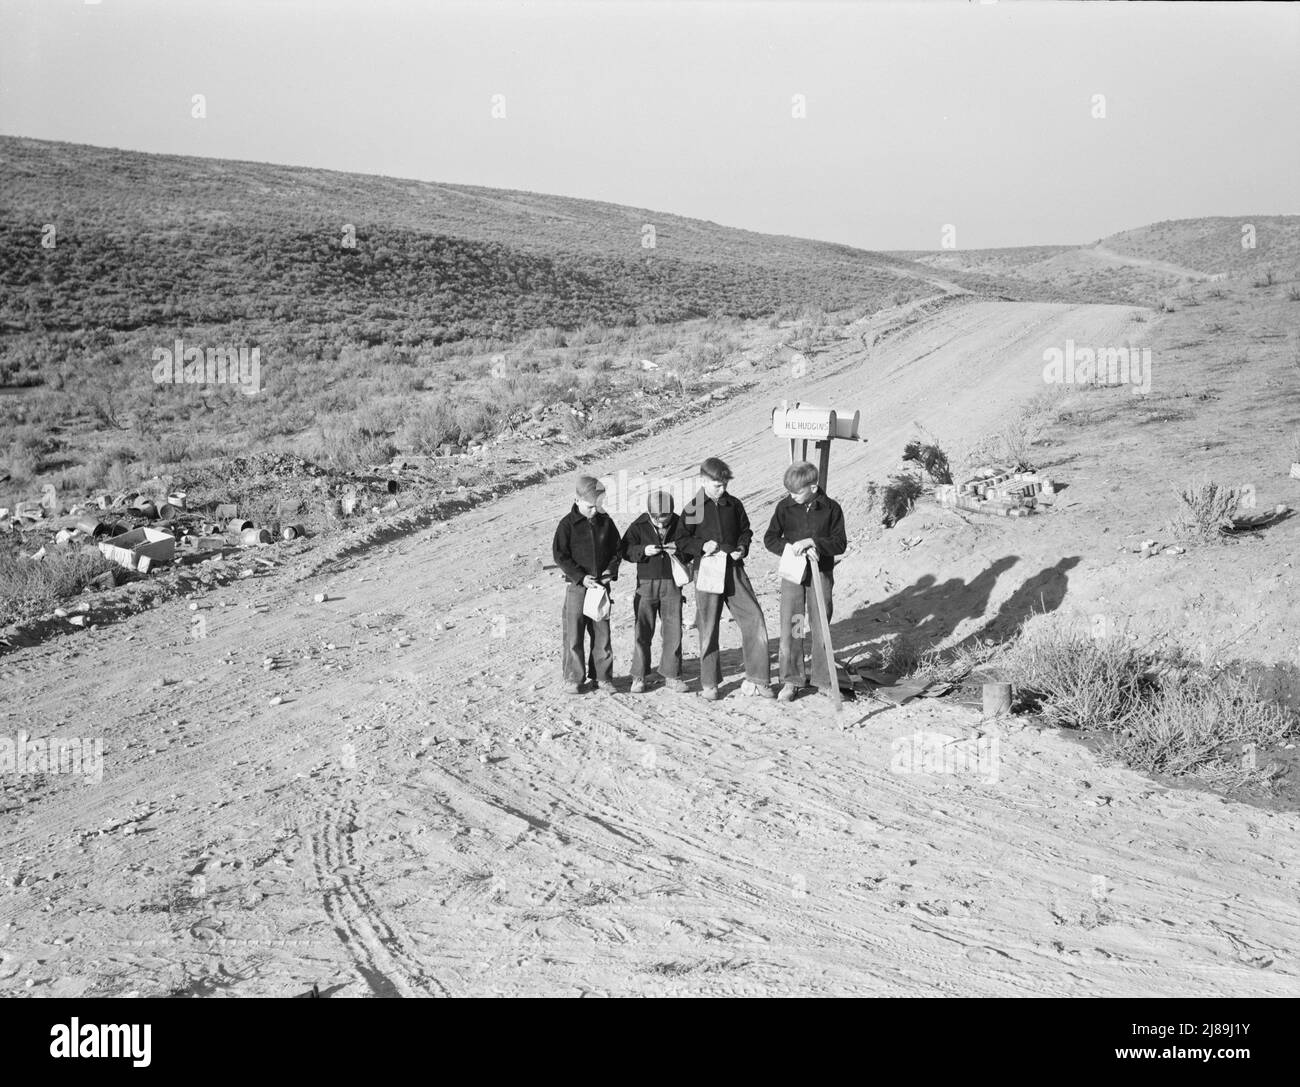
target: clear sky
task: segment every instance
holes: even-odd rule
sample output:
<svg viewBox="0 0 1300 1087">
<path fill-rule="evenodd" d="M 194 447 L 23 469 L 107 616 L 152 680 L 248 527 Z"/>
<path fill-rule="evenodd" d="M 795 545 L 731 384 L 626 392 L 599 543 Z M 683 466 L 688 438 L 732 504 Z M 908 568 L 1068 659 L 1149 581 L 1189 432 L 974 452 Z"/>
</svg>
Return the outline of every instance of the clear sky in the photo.
<svg viewBox="0 0 1300 1087">
<path fill-rule="evenodd" d="M 834 240 L 865 248 L 939 248 L 943 224 L 954 224 L 959 248 L 1082 242 L 1165 218 L 1300 212 L 1300 4 L 888 3 L 616 3 L 360 0 L 4 0 L 0 4 L 0 133 L 148 151 L 254 160 L 595 198 L 767 232 Z M 191 117 L 194 94 L 206 95 L 206 119 Z M 1093 95 L 1105 95 L 1105 118 L 1094 118 Z M 504 117 L 492 117 L 493 95 L 504 95 Z M 795 94 L 804 96 L 807 116 L 795 117 Z"/>
</svg>

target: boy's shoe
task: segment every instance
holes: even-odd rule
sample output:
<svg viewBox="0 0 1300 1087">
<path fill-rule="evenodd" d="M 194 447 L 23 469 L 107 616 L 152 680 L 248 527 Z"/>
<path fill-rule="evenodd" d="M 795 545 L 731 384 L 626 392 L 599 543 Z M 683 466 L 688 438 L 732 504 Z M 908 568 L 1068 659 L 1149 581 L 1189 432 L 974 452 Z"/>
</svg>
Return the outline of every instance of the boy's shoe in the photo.
<svg viewBox="0 0 1300 1087">
<path fill-rule="evenodd" d="M 666 689 L 675 693 L 685 693 L 688 688 L 687 683 L 679 678 L 667 678 L 665 682 Z"/>
<path fill-rule="evenodd" d="M 742 683 L 740 690 L 741 694 L 748 697 L 773 698 L 774 694 L 769 685 L 762 685 L 746 680 Z"/>
<path fill-rule="evenodd" d="M 643 679 L 633 679 L 630 688 L 630 693 L 635 694 L 643 693 L 645 689 L 645 685 Z"/>
<path fill-rule="evenodd" d="M 700 696 L 706 700 L 713 701 L 720 699 L 719 692 L 717 687 L 701 687 Z"/>
<path fill-rule="evenodd" d="M 795 685 L 791 683 L 784 683 L 777 696 L 777 700 L 781 702 L 790 702 L 794 699 L 796 691 Z"/>
</svg>

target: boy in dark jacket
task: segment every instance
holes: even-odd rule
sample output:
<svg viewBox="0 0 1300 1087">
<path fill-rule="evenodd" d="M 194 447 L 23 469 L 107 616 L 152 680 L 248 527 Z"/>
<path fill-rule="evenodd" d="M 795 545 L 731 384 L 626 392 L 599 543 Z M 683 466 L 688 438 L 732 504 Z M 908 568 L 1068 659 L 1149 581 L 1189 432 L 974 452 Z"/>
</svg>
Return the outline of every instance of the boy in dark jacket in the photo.
<svg viewBox="0 0 1300 1087">
<path fill-rule="evenodd" d="M 678 540 L 684 535 L 684 526 L 674 510 L 672 496 L 664 492 L 655 492 L 648 496 L 647 510 L 630 525 L 622 539 L 621 554 L 626 561 L 637 564 L 637 587 L 633 603 L 635 622 L 635 645 L 631 666 L 632 676 L 631 693 L 643 693 L 657 615 L 662 625 L 662 645 L 659 670 L 670 690 L 683 693 L 687 686 L 681 679 L 682 591 L 673 578 L 670 556 L 675 553 Z"/>
<path fill-rule="evenodd" d="M 811 553 L 817 557 L 829 624 L 833 611 L 832 595 L 834 559 L 848 547 L 841 505 L 818 491 L 818 469 L 809 462 L 796 462 L 787 469 L 783 482 L 789 494 L 778 503 L 764 538 L 766 549 L 779 556 L 789 543 L 797 554 L 804 555 Z M 822 643 L 816 596 L 812 589 L 813 566 L 806 562 L 801 583 L 781 579 L 779 668 L 782 686 L 777 699 L 787 702 L 793 699 L 798 687 L 809 685 L 804 670 L 805 631 L 812 631 L 812 685 L 825 694 L 838 678 L 828 674 L 826 652 Z"/>
<path fill-rule="evenodd" d="M 719 636 L 722 604 L 726 605 L 741 629 L 746 678 L 741 687 L 742 695 L 772 698 L 766 623 L 744 567 L 753 534 L 742 501 L 726 492 L 733 473 L 721 459 L 710 457 L 700 466 L 702 489 L 681 513 L 688 530 L 678 545 L 678 553 L 698 563 L 699 558 L 721 551 L 728 556 L 725 586 L 723 593 L 701 592 L 696 586 L 696 624 L 700 639 L 701 695 L 707 700 L 717 700 L 720 681 Z"/>
<path fill-rule="evenodd" d="M 566 581 L 562 620 L 563 628 L 562 665 L 565 688 L 568 693 L 577 694 L 586 676 L 594 678 L 596 690 L 613 688 L 613 660 L 609 620 L 594 621 L 583 614 L 587 589 L 602 585 L 606 587 L 618 576 L 620 535 L 614 522 L 600 507 L 606 489 L 594 476 L 578 476 L 573 509 L 559 523 L 553 541 L 553 557 Z M 590 639 L 590 649 L 584 663 L 584 636 Z"/>
</svg>

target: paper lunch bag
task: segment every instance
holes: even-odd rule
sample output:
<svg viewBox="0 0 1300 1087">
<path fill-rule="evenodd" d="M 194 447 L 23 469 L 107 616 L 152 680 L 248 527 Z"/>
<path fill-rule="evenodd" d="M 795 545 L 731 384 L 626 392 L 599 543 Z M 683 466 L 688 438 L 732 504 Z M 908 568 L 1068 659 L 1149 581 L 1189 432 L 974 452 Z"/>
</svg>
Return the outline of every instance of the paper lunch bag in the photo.
<svg viewBox="0 0 1300 1087">
<path fill-rule="evenodd" d="M 583 613 L 586 617 L 598 622 L 607 621 L 610 615 L 610 597 L 607 589 L 603 585 L 592 588 L 588 588 L 584 600 Z"/>
<path fill-rule="evenodd" d="M 725 593 L 725 586 L 728 557 L 726 553 L 719 551 L 700 559 L 695 581 L 697 592 L 704 592 L 720 594 Z"/>
</svg>

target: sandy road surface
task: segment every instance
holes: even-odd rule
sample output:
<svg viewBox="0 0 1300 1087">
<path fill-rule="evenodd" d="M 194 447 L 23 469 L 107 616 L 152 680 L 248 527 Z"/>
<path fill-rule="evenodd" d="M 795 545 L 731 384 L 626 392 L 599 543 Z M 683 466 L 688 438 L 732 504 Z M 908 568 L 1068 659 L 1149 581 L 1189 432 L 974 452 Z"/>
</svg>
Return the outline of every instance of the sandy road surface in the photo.
<svg viewBox="0 0 1300 1087">
<path fill-rule="evenodd" d="M 739 698 L 737 631 L 724 624 L 724 701 L 670 694 L 565 696 L 558 691 L 558 578 L 538 565 L 567 501 L 567 479 L 527 489 L 419 533 L 341 560 L 294 584 L 252 579 L 204 600 L 205 638 L 195 639 L 184 602 L 0 659 L 2 734 L 102 736 L 106 769 L 98 785 L 67 775 L 7 779 L 0 820 L 0 993 L 293 994 L 312 985 L 337 995 L 742 993 L 1079 995 L 1294 994 L 1300 981 L 1297 816 L 1264 813 L 1193 791 L 1166 791 L 1056 735 L 1012 726 L 980 733 L 974 712 L 941 702 L 850 706 L 841 729 L 812 698 L 784 707 Z M 1042 349 L 1065 342 L 1124 343 L 1128 307 L 957 303 L 866 350 L 848 347 L 816 357 L 798 388 L 806 398 L 861 406 L 870 444 L 835 448 L 830 490 L 844 502 L 853 545 L 836 583 L 837 619 L 877 594 L 880 558 L 862 550 L 865 480 L 884 478 L 916 419 L 945 434 L 980 434 L 1041 385 Z M 716 451 L 737 469 L 736 488 L 761 528 L 777 495 L 785 451 L 767 423 L 780 382 L 747 393 L 593 467 L 597 474 L 680 472 Z M 999 525 L 976 533 L 958 574 L 987 569 L 1008 546 Z M 760 554 L 749 565 L 775 634 L 775 559 Z M 616 596 L 616 675 L 627 676 L 629 588 Z M 914 758 L 918 743 L 947 743 L 960 762 Z"/>
</svg>

